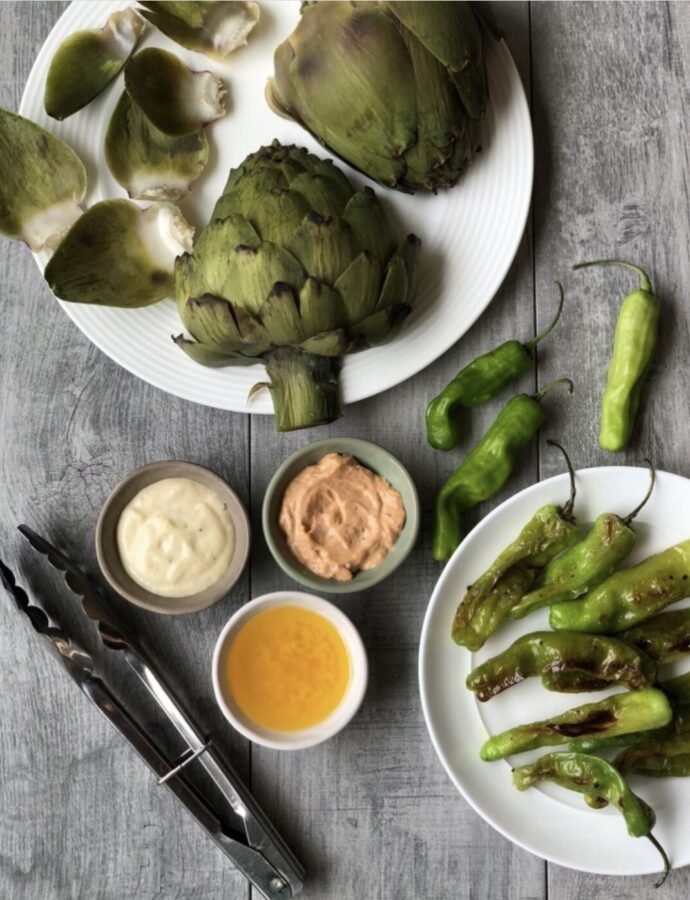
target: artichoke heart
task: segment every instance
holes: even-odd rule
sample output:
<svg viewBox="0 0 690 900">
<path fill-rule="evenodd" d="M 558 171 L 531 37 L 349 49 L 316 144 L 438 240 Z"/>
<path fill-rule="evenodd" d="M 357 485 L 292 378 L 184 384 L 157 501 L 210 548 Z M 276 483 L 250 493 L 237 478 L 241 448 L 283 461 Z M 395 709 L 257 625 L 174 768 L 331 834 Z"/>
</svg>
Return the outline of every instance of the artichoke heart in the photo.
<svg viewBox="0 0 690 900">
<path fill-rule="evenodd" d="M 130 308 L 146 306 L 172 294 L 174 263 L 179 255 L 191 250 L 193 231 L 175 206 L 155 205 L 143 210 L 129 200 L 106 200 L 95 204 L 74 225 L 57 248 L 45 270 L 45 277 L 56 297 L 71 302 Z"/>
<path fill-rule="evenodd" d="M 0 180 L 0 232 L 8 237 L 25 241 L 35 252 L 46 246 L 53 246 L 82 214 L 81 204 L 86 194 L 87 180 L 85 167 L 75 152 L 60 139 L 29 120 L 7 110 L 0 109 L 0 158 L 2 162 L 2 176 Z"/>
<path fill-rule="evenodd" d="M 166 0 L 152 0 L 152 2 L 142 2 L 141 14 L 173 41 L 188 49 L 200 52 L 214 59 L 223 60 L 239 47 L 246 45 L 248 36 L 260 19 L 259 3 L 248 0 L 197 0 L 193 2 L 170 2 Z"/>
<path fill-rule="evenodd" d="M 181 136 L 190 134 L 224 115 L 226 110 L 225 98 L 226 90 L 222 80 L 208 71 L 192 71 L 173 54 L 157 48 L 147 48 L 131 58 L 125 68 L 125 83 L 127 92 L 154 126 L 165 134 L 171 136 Z"/>
<path fill-rule="evenodd" d="M 126 9 L 112 14 L 102 29 L 81 31 L 71 35 L 60 45 L 51 62 L 47 77 L 44 100 L 46 113 L 55 119 L 62 120 L 80 110 L 98 96 L 119 73 L 141 39 L 147 25 L 134 9 Z"/>
<path fill-rule="evenodd" d="M 180 201 L 189 190 L 192 184 L 202 173 L 208 161 L 209 153 L 208 141 L 203 130 L 179 137 L 168 136 L 154 127 L 127 93 L 123 92 L 110 120 L 105 140 L 105 155 L 108 166 L 114 178 L 127 190 L 130 197 L 138 199 Z"/>
<path fill-rule="evenodd" d="M 419 239 L 409 234 L 400 244 L 375 193 L 369 187 L 357 192 L 338 168 L 301 148 L 274 143 L 250 155 L 231 173 L 207 227 L 197 236 L 192 251 L 177 258 L 175 269 L 175 294 L 180 318 L 193 340 L 177 337 L 174 341 L 195 361 L 208 366 L 264 363 L 269 377 L 278 430 L 284 431 L 330 422 L 339 416 L 338 374 L 342 355 L 392 338 L 409 313 L 415 288 L 415 268 Z"/>
<path fill-rule="evenodd" d="M 402 2 L 342 2 L 325 0 L 304 5 L 298 26 L 274 54 L 274 76 L 268 83 L 266 97 L 275 112 L 300 124 L 337 155 L 381 184 L 410 192 L 453 186 L 480 147 L 480 124 L 489 98 L 484 58 L 486 31 L 474 3 L 430 0 Z"/>
</svg>

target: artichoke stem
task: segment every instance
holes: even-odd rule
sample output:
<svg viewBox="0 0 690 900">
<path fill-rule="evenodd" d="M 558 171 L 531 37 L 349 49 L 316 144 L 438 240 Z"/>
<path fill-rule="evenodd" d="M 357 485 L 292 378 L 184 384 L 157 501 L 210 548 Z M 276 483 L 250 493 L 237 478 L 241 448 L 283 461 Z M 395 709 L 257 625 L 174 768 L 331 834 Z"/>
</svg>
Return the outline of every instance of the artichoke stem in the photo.
<svg viewBox="0 0 690 900">
<path fill-rule="evenodd" d="M 269 378 L 275 413 L 277 431 L 284 432 L 329 423 L 337 419 L 340 413 L 339 392 L 339 380 L 340 358 L 318 356 L 292 347 L 283 347 L 269 353 L 264 357 Z"/>
</svg>

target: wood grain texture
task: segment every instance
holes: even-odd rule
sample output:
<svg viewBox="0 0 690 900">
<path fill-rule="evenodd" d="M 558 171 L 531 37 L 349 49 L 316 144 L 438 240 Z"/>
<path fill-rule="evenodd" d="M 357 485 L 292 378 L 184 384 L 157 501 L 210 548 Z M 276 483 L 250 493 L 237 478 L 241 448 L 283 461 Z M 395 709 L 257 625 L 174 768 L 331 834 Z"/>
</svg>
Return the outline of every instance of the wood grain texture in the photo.
<svg viewBox="0 0 690 900">
<path fill-rule="evenodd" d="M 690 284 L 689 172 L 687 139 L 690 4 L 502 3 L 495 8 L 534 105 L 536 167 L 534 216 L 510 274 L 487 313 L 443 359 L 398 388 L 346 410 L 343 419 L 311 433 L 276 435 L 271 420 L 201 408 L 160 393 L 117 367 L 83 337 L 58 308 L 24 247 L 0 242 L 0 554 L 29 582 L 60 584 L 22 548 L 12 526 L 21 520 L 49 533 L 92 563 L 92 529 L 107 490 L 130 468 L 160 458 L 187 458 L 213 467 L 228 478 L 251 508 L 256 538 L 250 569 L 227 602 L 196 617 L 164 618 L 125 610 L 308 866 L 307 900 L 625 900 L 653 896 L 649 879 L 602 879 L 551 867 L 504 840 L 476 815 L 453 789 L 433 751 L 421 715 L 417 687 L 418 638 L 427 600 L 440 569 L 429 558 L 431 503 L 436 486 L 454 469 L 459 455 L 434 453 L 424 443 L 421 415 L 427 401 L 466 361 L 509 337 L 527 338 L 553 314 L 555 278 L 566 278 L 569 298 L 558 338 L 543 345 L 538 374 L 526 375 L 520 389 L 571 373 L 577 393 L 569 402 L 547 402 L 548 427 L 544 429 L 540 450 L 527 453 L 510 485 L 481 514 L 541 475 L 542 478 L 562 469 L 557 457 L 544 451 L 543 436 L 561 436 L 580 467 L 611 461 L 598 447 L 596 413 L 619 293 L 632 283 L 612 271 L 569 275 L 573 261 L 598 254 L 620 254 L 648 264 L 665 309 L 660 351 L 636 439 L 623 459 L 629 463 L 651 454 L 659 466 L 688 475 L 687 399 L 689 314 L 684 294 Z M 260 505 L 268 480 L 278 463 L 297 447 L 328 434 L 361 436 L 387 446 L 410 469 L 423 500 L 422 536 L 409 560 L 392 578 L 365 594 L 336 601 L 359 626 L 370 657 L 371 683 L 362 709 L 346 732 L 322 746 L 292 755 L 249 747 L 222 720 L 213 703 L 209 669 L 213 643 L 227 616 L 251 596 L 291 584 L 275 567 L 260 536 Z M 0 897 L 2 900 L 248 900 L 252 892 L 60 671 L 28 628 L 0 597 Z M 0 3 L 0 105 L 14 110 L 38 48 L 66 4 L 26 1 Z M 71 629 L 96 655 L 117 691 L 134 696 L 134 682 L 68 605 L 60 606 Z M 467 422 L 466 446 L 483 433 L 496 414 L 496 404 L 475 411 Z M 690 870 L 673 873 L 663 894 L 670 900 L 685 898 Z M 146 724 L 155 720 L 143 699 L 134 706 Z M 172 753 L 180 748 L 160 733 Z"/>
</svg>

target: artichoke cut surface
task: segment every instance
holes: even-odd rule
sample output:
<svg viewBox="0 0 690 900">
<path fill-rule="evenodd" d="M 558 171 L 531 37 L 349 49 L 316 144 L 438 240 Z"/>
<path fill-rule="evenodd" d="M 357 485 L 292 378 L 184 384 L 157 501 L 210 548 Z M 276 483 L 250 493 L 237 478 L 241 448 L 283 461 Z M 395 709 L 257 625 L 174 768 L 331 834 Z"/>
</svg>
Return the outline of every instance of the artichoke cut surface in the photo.
<svg viewBox="0 0 690 900">
<path fill-rule="evenodd" d="M 298 122 L 335 153 L 379 183 L 407 191 L 430 190 L 453 186 L 480 147 L 480 128 L 488 97 L 484 53 L 487 34 L 472 4 L 464 2 L 346 2 L 323 0 L 304 6 L 298 26 L 274 54 L 274 75 L 267 87 L 267 101 L 277 113 Z"/>
<path fill-rule="evenodd" d="M 118 74 L 142 37 L 146 27 L 144 20 L 132 9 L 126 9 L 112 14 L 102 29 L 81 31 L 71 35 L 60 45 L 51 62 L 46 83 L 44 103 L 47 114 L 56 119 L 61 120 L 77 112 L 98 96 Z"/>
<path fill-rule="evenodd" d="M 192 230 L 175 206 L 152 206 L 144 210 L 129 200 L 106 200 L 95 204 L 74 225 L 57 248 L 45 269 L 45 278 L 57 297 L 71 302 L 130 308 L 147 306 L 173 293 L 173 273 L 176 256 L 192 248 Z"/>
<path fill-rule="evenodd" d="M 209 148 L 207 137 L 202 129 L 187 135 L 173 137 L 161 132 L 152 124 L 127 93 L 123 92 L 110 120 L 105 140 L 105 155 L 108 166 L 113 176 L 127 191 L 130 197 L 140 199 L 178 201 L 187 194 L 192 184 L 202 173 L 208 162 Z"/>
<path fill-rule="evenodd" d="M 410 312 L 415 288 L 415 266 L 419 240 L 411 234 L 399 242 L 376 195 L 369 187 L 357 192 L 337 166 L 295 146 L 283 146 L 276 142 L 252 154 L 231 173 L 207 227 L 196 237 L 193 250 L 176 260 L 175 293 L 181 319 L 194 340 L 177 337 L 176 342 L 194 361 L 211 366 L 266 363 L 279 431 L 331 422 L 339 413 L 338 376 L 342 355 L 390 339 Z"/>
<path fill-rule="evenodd" d="M 1 163 L 0 194 L 0 233 L 12 238 L 23 240 L 35 251 L 54 244 L 82 214 L 81 204 L 86 194 L 87 180 L 84 165 L 75 152 L 61 140 L 31 121 L 4 109 L 0 109 L 0 157 Z"/>
<path fill-rule="evenodd" d="M 191 134 L 207 124 L 223 116 L 226 110 L 225 98 L 226 90 L 222 80 L 208 71 L 192 71 L 173 54 L 157 48 L 148 48 L 141 51 L 129 60 L 125 68 L 125 82 L 127 91 L 152 124 L 159 130 L 170 136 L 181 136 Z"/>
<path fill-rule="evenodd" d="M 202 53 L 214 59 L 223 60 L 238 48 L 246 45 L 248 36 L 260 19 L 260 8 L 258 2 L 244 2 L 240 0 L 197 0 L 193 2 L 167 2 L 163 0 L 153 0 L 153 2 L 142 2 L 141 14 L 173 41 L 188 49 Z"/>
</svg>

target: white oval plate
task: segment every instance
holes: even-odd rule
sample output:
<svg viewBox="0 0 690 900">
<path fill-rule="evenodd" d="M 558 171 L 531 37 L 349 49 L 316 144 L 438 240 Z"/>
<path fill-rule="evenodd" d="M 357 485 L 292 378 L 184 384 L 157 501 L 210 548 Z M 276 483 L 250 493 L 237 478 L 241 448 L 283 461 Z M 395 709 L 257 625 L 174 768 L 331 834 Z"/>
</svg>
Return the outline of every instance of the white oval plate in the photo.
<svg viewBox="0 0 690 900">
<path fill-rule="evenodd" d="M 486 117 L 483 151 L 456 187 L 437 196 L 408 196 L 379 188 L 403 233 L 414 230 L 422 239 L 424 247 L 416 309 L 403 334 L 392 343 L 346 358 L 341 378 L 344 403 L 352 403 L 388 389 L 422 370 L 464 335 L 495 295 L 517 251 L 529 211 L 533 174 L 533 149 L 530 117 L 521 81 L 507 47 L 502 43 L 491 54 L 488 69 L 492 101 Z M 298 143 L 321 155 L 329 155 L 303 129 L 273 114 L 264 100 L 265 82 L 272 73 L 273 51 L 295 26 L 300 4 L 262 0 L 262 20 L 247 45 L 222 65 L 177 46 L 151 27 L 141 46 L 159 45 L 175 52 L 193 68 L 214 70 L 229 83 L 231 107 L 227 116 L 210 126 L 211 160 L 208 169 L 181 206 L 192 223 L 202 228 L 223 188 L 230 168 L 239 164 L 246 155 L 276 137 L 285 143 Z M 83 333 L 112 359 L 142 379 L 179 397 L 218 408 L 258 413 L 273 412 L 267 391 L 248 402 L 249 389 L 263 378 L 261 367 L 214 370 L 195 365 L 172 343 L 170 336 L 182 330 L 173 302 L 168 300 L 144 309 L 123 310 L 61 304 Z M 126 194 L 111 177 L 104 160 L 103 141 L 109 118 L 123 88 L 122 75 L 94 102 L 61 124 L 49 118 L 42 109 L 45 78 L 52 56 L 62 40 L 78 29 L 100 27 L 111 12 L 124 7 L 121 2 L 73 2 L 58 21 L 40 51 L 26 85 L 19 111 L 71 144 L 86 163 L 89 176 L 88 204 Z M 363 184 L 367 180 L 342 163 L 354 183 Z M 36 255 L 42 270 L 49 255 Z"/>
<path fill-rule="evenodd" d="M 572 707 L 605 697 L 607 692 L 562 695 L 544 690 L 539 679 L 531 678 L 482 704 L 464 686 L 466 676 L 475 666 L 505 649 L 520 635 L 548 628 L 548 610 L 541 610 L 519 621 L 506 621 L 477 654 L 455 645 L 450 636 L 451 621 L 467 586 L 483 572 L 543 503 L 564 503 L 568 492 L 568 475 L 560 475 L 527 488 L 499 506 L 476 526 L 455 552 L 438 581 L 425 616 L 420 645 L 419 674 L 423 711 L 434 747 L 456 787 L 477 812 L 500 833 L 528 851 L 556 864 L 597 874 L 635 875 L 661 872 L 660 856 L 647 840 L 628 837 L 623 819 L 615 810 L 589 810 L 581 796 L 546 782 L 520 793 L 512 785 L 510 767 L 530 762 L 558 747 L 546 748 L 492 763 L 481 761 L 477 752 L 487 736 L 522 723 L 543 719 Z M 690 480 L 659 471 L 653 495 L 634 526 L 639 537 L 629 565 L 690 536 Z M 653 832 L 667 850 L 674 868 L 690 864 L 690 779 L 657 779 L 634 776 L 630 785 L 655 809 L 658 822 Z M 580 524 L 591 522 L 602 512 L 627 513 L 636 505 L 648 486 L 649 473 L 645 468 L 605 467 L 577 471 L 576 513 Z M 662 680 L 688 668 L 688 661 L 661 669 Z"/>
</svg>

